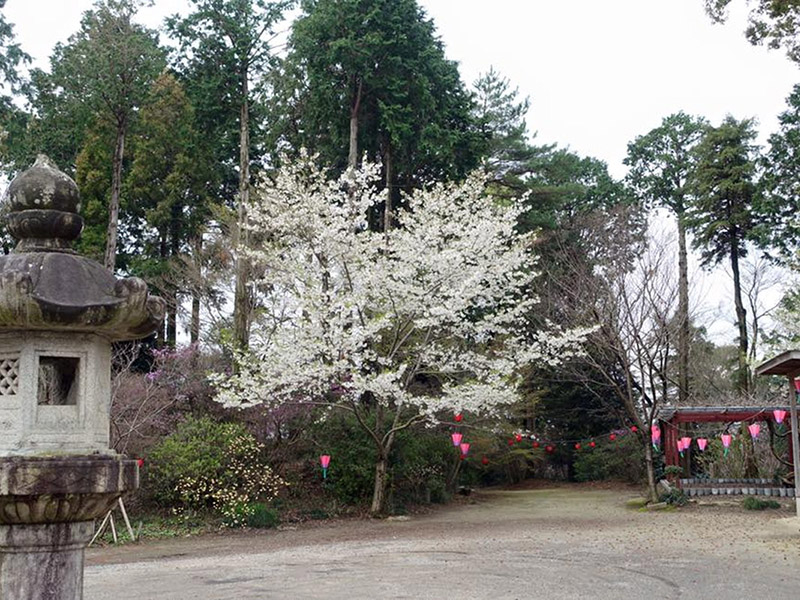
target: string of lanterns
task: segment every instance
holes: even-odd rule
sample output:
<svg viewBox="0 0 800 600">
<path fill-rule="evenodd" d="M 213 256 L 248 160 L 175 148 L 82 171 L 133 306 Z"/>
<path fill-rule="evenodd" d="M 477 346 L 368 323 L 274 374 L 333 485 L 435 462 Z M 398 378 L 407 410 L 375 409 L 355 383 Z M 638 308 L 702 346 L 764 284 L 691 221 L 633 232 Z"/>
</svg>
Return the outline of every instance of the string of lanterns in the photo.
<svg viewBox="0 0 800 600">
<path fill-rule="evenodd" d="M 544 446 L 544 451 L 549 454 L 553 454 L 558 445 L 573 444 L 574 449 L 579 451 L 585 448 L 593 449 L 597 447 L 596 439 L 582 440 L 548 440 Z M 682 458 L 685 451 L 689 450 L 694 440 L 699 450 L 704 453 L 708 445 L 708 438 L 701 437 L 694 439 L 685 435 L 677 440 L 677 450 Z M 459 450 L 459 460 L 465 460 L 470 450 L 470 443 L 464 441 L 462 432 L 456 431 L 451 434 L 452 445 Z M 638 428 L 634 425 L 627 429 L 616 430 L 608 434 L 608 441 L 615 442 L 619 436 L 638 432 Z M 660 448 L 662 431 L 658 425 L 651 425 L 651 441 L 655 449 Z M 720 437 L 723 448 L 723 455 L 727 457 L 733 438 L 732 434 L 722 433 Z M 331 459 L 331 455 L 320 455 L 320 465 L 322 469 L 323 479 L 327 479 L 327 473 Z M 787 414 L 786 410 L 777 409 L 772 411 L 775 422 L 781 426 Z M 760 424 L 755 422 L 748 425 L 748 430 L 753 440 L 758 439 L 760 432 Z M 525 436 L 520 433 L 515 433 L 513 437 L 508 439 L 508 447 L 522 442 Z M 532 441 L 532 449 L 538 449 L 542 447 L 542 442 L 534 436 L 528 436 Z M 464 417 L 460 412 L 454 415 L 455 423 L 461 423 Z M 485 467 L 491 461 L 484 455 L 480 461 Z"/>
</svg>

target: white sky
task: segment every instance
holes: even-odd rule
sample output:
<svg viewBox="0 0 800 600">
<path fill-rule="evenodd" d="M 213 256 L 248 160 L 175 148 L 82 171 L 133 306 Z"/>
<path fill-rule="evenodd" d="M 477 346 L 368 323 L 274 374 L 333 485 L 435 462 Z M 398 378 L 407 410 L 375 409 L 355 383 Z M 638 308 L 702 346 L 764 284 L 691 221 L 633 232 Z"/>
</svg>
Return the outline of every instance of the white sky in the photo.
<svg viewBox="0 0 800 600">
<path fill-rule="evenodd" d="M 658 125 L 663 117 L 679 110 L 707 118 L 716 124 L 728 113 L 737 118 L 756 117 L 760 125 L 762 144 L 777 127 L 777 118 L 794 84 L 800 82 L 799 69 L 779 52 L 751 46 L 744 37 L 746 3 L 739 0 L 727 25 L 713 25 L 704 13 L 702 0 L 419 0 L 435 23 L 450 58 L 459 62 L 463 80 L 469 84 L 492 66 L 510 79 L 531 102 L 528 124 L 540 143 L 557 143 L 577 152 L 605 160 L 614 176 L 624 176 L 623 160 L 628 142 Z M 78 29 L 81 13 L 92 6 L 91 0 L 8 0 L 4 11 L 24 49 L 45 69 L 53 45 Z M 155 0 L 155 6 L 142 10 L 141 21 L 158 28 L 165 15 L 189 10 L 187 0 Z M 726 277 L 708 279 L 709 297 L 726 297 Z M 719 322 L 721 337 L 730 328 Z M 732 313 L 725 307 L 725 319 Z"/>
</svg>

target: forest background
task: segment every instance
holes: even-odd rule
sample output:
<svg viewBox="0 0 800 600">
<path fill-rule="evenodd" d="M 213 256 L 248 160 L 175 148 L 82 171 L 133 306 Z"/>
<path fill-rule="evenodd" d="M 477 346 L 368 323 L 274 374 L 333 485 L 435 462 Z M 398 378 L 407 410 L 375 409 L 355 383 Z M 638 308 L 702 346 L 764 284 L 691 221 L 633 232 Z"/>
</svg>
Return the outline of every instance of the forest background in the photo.
<svg viewBox="0 0 800 600">
<path fill-rule="evenodd" d="M 498 39 L 477 36 L 437 3 L 371 0 L 282 2 L 190 0 L 156 30 L 140 18 L 165 8 L 131 0 L 107 0 L 88 7 L 77 30 L 53 48 L 48 63 L 30 60 L 10 2 L 0 1 L 3 91 L 0 113 L 0 163 L 9 178 L 44 151 L 81 185 L 86 226 L 78 248 L 121 273 L 142 277 L 169 302 L 164 330 L 142 347 L 120 347 L 112 412 L 115 446 L 148 460 L 147 501 L 188 512 L 212 507 L 236 525 L 290 497 L 326 514 L 371 498 L 371 512 L 401 511 L 405 504 L 445 498 L 462 484 L 520 479 L 532 474 L 560 477 L 622 476 L 654 483 L 660 462 L 648 436 L 659 406 L 679 404 L 751 404 L 768 400 L 771 390 L 751 377 L 758 359 L 796 342 L 797 164 L 800 106 L 790 37 L 763 20 L 765 2 L 753 9 L 751 34 L 789 50 L 790 58 L 746 45 L 736 24 L 747 12 L 738 6 L 730 24 L 709 34 L 695 19 L 721 18 L 727 2 L 688 3 L 647 16 L 674 27 L 634 28 L 616 37 L 594 24 L 618 20 L 608 13 L 577 19 L 574 32 L 550 50 L 568 58 L 543 70 L 532 102 L 518 87 L 530 50 L 516 47 L 517 61 L 490 60 Z M 365 212 L 365 228 L 386 234 L 413 227 L 403 214 L 427 186 L 481 172 L 487 204 L 518 207 L 517 232 L 534 235 L 528 293 L 538 300 L 523 317 L 530 340 L 555 332 L 583 331 L 583 352 L 514 366 L 515 402 L 442 403 L 439 411 L 416 408 L 407 419 L 398 395 L 381 398 L 370 388 L 343 410 L 341 392 L 274 402 L 281 385 L 251 366 L 264 348 L 252 340 L 272 328 L 275 290 L 260 252 L 271 243 L 270 228 L 253 223 L 256 207 L 285 173 L 306 160 L 300 149 L 307 148 L 332 179 L 374 161 L 380 166 L 369 185 L 384 196 Z M 233 382 L 258 374 L 262 401 L 234 412 L 214 401 L 223 385 L 209 371 Z M 465 374 L 414 375 L 405 393 L 443 399 L 447 385 L 479 378 L 477 363 Z M 525 34 L 499 9 L 486 16 L 486 30 L 503 14 L 505 39 L 524 40 L 566 15 L 531 20 Z M 672 59 L 649 63 L 634 49 L 662 31 Z M 314 457 L 321 453 L 335 457 L 331 480 L 319 489 Z M 690 31 L 712 52 L 681 54 L 674 45 Z M 452 450 L 451 433 L 470 434 L 472 454 Z M 680 79 L 689 63 L 701 63 L 705 84 Z M 589 50 L 596 33 L 613 58 L 601 59 Z M 450 38 L 461 41 L 465 67 L 452 62 Z M 312 194 L 307 180 L 297 179 L 290 195 Z M 695 264 L 725 273 L 709 284 Z M 439 192 L 470 198 L 472 187 Z"/>
</svg>

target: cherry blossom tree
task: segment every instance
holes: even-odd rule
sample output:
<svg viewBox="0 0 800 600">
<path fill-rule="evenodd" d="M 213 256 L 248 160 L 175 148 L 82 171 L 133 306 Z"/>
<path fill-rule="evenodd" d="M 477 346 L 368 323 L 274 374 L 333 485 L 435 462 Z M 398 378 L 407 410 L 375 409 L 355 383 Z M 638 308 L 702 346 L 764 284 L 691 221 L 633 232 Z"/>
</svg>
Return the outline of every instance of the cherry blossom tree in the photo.
<svg viewBox="0 0 800 600">
<path fill-rule="evenodd" d="M 462 183 L 436 184 L 408 196 L 396 215 L 398 226 L 387 233 L 368 229 L 368 213 L 383 202 L 379 167 L 370 164 L 332 181 L 308 156 L 282 167 L 272 184 L 261 189 L 248 211 L 253 240 L 263 241 L 250 254 L 263 277 L 264 307 L 248 351 L 235 350 L 238 369 L 234 376 L 217 376 L 218 400 L 229 406 L 246 407 L 259 404 L 306 403 L 352 412 L 377 446 L 372 514 L 384 512 L 388 479 L 388 460 L 398 432 L 418 422 L 435 422 L 440 415 L 462 412 L 502 416 L 503 408 L 518 400 L 517 387 L 522 367 L 532 363 L 553 364 L 578 351 L 585 331 L 535 331 L 527 319 L 536 300 L 531 290 L 534 274 L 533 237 L 516 232 L 521 203 L 497 203 L 485 195 L 485 180 L 476 174 Z"/>
</svg>

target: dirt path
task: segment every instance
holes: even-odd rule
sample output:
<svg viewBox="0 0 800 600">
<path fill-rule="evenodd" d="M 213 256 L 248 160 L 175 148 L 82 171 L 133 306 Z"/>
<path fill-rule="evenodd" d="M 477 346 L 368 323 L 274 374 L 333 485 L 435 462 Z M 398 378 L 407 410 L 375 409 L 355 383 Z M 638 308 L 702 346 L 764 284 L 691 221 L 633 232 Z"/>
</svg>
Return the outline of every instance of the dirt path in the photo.
<svg viewBox="0 0 800 600">
<path fill-rule="evenodd" d="M 288 531 L 244 532 L 89 551 L 87 557 L 86 600 L 164 598 L 169 600 L 300 598 L 565 598 L 796 598 L 800 587 L 800 528 L 789 519 L 790 510 L 756 513 L 733 506 L 692 506 L 677 512 L 640 512 L 624 508 L 624 502 L 634 493 L 563 486 L 556 488 L 483 493 L 477 503 L 444 509 L 405 521 L 371 521 L 337 522 Z"/>
</svg>

